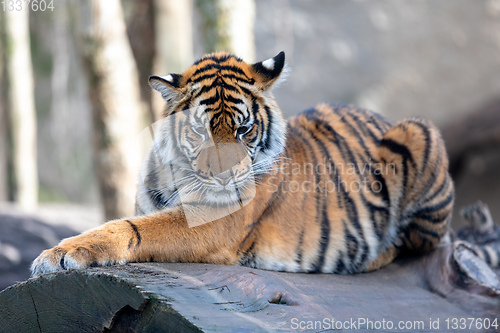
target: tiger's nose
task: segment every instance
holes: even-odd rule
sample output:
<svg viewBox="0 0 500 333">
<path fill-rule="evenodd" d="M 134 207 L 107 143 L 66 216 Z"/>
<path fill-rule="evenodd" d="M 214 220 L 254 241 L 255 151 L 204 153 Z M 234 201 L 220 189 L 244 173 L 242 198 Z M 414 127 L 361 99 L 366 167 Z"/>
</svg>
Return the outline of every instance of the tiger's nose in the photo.
<svg viewBox="0 0 500 333">
<path fill-rule="evenodd" d="M 231 180 L 233 177 L 233 176 L 232 172 L 229 170 L 213 176 L 214 179 L 222 185 L 224 186 L 228 184 Z"/>
</svg>

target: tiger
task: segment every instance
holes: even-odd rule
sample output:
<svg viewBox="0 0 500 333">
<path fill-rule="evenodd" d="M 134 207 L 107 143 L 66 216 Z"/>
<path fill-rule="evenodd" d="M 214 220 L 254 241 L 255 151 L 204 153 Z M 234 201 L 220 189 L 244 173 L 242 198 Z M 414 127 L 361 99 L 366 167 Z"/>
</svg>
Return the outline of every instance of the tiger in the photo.
<svg viewBox="0 0 500 333">
<path fill-rule="evenodd" d="M 271 91 L 283 81 L 287 71 L 284 51 L 265 61 L 250 64 L 230 53 L 218 52 L 203 56 L 183 73 L 149 77 L 149 84 L 165 101 L 162 122 L 155 134 L 152 146 L 144 161 L 136 197 L 136 216 L 113 220 L 77 236 L 62 240 L 58 245 L 41 253 L 31 265 L 32 275 L 98 266 L 120 265 L 132 262 L 175 262 L 246 266 L 258 269 L 293 272 L 353 274 L 374 271 L 387 265 L 402 253 L 426 253 L 436 248 L 447 238 L 454 200 L 454 185 L 448 170 L 448 158 L 443 140 L 437 127 L 427 120 L 413 117 L 394 123 L 379 114 L 351 105 L 322 103 L 286 121 Z"/>
</svg>

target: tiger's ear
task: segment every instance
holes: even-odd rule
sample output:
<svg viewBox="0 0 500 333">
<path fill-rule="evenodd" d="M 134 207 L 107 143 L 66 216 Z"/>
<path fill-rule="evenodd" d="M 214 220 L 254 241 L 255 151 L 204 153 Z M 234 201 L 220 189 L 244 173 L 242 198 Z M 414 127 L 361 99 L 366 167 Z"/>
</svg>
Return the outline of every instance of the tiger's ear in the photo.
<svg viewBox="0 0 500 333">
<path fill-rule="evenodd" d="M 161 93 L 162 96 L 165 101 L 170 101 L 177 98 L 181 93 L 181 88 L 180 83 L 183 75 L 175 74 L 170 74 L 164 77 L 156 76 L 149 76 L 149 82 L 150 86 L 155 90 Z"/>
<path fill-rule="evenodd" d="M 281 77 L 280 81 L 284 80 L 283 70 L 285 66 L 285 54 L 282 50 L 279 54 L 274 57 L 261 62 L 256 63 L 251 66 L 254 72 L 254 77 L 257 83 L 261 85 L 260 87 L 263 91 L 267 90 L 273 86 Z"/>
</svg>

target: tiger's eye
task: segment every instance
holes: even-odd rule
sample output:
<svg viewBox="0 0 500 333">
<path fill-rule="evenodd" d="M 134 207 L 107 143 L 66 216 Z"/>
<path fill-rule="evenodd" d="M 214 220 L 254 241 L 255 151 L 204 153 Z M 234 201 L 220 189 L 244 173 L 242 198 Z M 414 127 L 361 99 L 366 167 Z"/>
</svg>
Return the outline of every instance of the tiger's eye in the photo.
<svg viewBox="0 0 500 333">
<path fill-rule="evenodd" d="M 193 131 L 198 134 L 202 136 L 204 136 L 206 132 L 206 130 L 204 126 L 200 125 L 193 125 L 192 128 Z"/>
<path fill-rule="evenodd" d="M 246 126 L 241 126 L 236 130 L 238 131 L 236 131 L 238 135 L 243 135 L 249 132 L 252 128 L 252 126 L 250 125 L 244 125 Z"/>
</svg>

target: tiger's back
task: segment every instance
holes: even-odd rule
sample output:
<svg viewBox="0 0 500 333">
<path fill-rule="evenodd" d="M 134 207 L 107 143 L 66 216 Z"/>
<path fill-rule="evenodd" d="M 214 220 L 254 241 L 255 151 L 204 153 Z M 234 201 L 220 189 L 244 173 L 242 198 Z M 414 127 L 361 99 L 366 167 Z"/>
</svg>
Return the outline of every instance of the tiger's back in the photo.
<svg viewBox="0 0 500 333">
<path fill-rule="evenodd" d="M 405 121 L 393 126 L 380 115 L 351 106 L 322 104 L 291 119 L 289 123 L 285 153 L 271 174 L 262 181 L 275 194 L 267 205 L 267 212 L 256 224 L 254 233 L 258 233 L 243 260 L 244 264 L 255 267 L 278 270 L 335 273 L 352 273 L 375 269 L 390 262 L 401 249 L 416 251 L 427 251 L 435 247 L 446 233 L 453 203 L 453 186 L 447 171 L 447 159 L 443 143 L 436 128 L 427 122 L 415 119 Z"/>
</svg>

